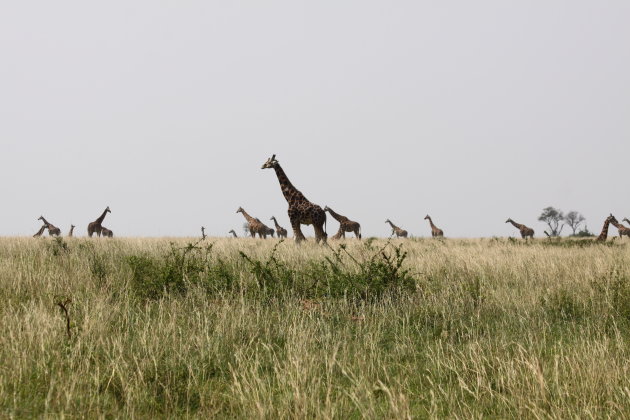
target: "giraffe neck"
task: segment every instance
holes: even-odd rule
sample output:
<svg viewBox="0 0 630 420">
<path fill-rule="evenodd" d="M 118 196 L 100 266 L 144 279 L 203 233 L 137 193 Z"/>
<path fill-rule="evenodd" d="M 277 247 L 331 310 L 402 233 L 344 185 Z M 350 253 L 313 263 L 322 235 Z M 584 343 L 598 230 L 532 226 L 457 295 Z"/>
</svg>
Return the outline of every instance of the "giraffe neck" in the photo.
<svg viewBox="0 0 630 420">
<path fill-rule="evenodd" d="M 597 239 L 600 240 L 605 240 L 607 237 L 610 221 L 611 220 L 606 219 L 605 221 L 601 232 Z"/>
<path fill-rule="evenodd" d="M 510 223 L 514 226 L 520 230 L 524 228 L 525 226 L 521 224 L 517 223 L 512 220 L 510 220 Z"/>
<path fill-rule="evenodd" d="M 432 229 L 437 229 L 437 228 L 433 223 L 431 217 L 428 217 L 429 222 Z"/>
<path fill-rule="evenodd" d="M 393 229 L 400 229 L 390 221 L 388 221 L 388 222 L 392 228 Z"/>
<path fill-rule="evenodd" d="M 272 219 L 274 222 L 274 226 L 275 224 L 276 230 L 277 230 L 281 228 L 278 223 L 275 217 L 273 217 Z"/>
<path fill-rule="evenodd" d="M 69 235 L 72 236 L 74 228 L 75 228 L 75 226 L 71 226 L 70 232 Z"/>
<path fill-rule="evenodd" d="M 626 227 L 621 224 L 617 222 L 613 221 L 609 222 L 618 229 L 623 229 Z"/>
<path fill-rule="evenodd" d="M 100 224 L 101 223 L 102 223 L 107 213 L 107 208 L 102 214 L 102 215 L 97 218 L 95 222 Z"/>
<path fill-rule="evenodd" d="M 333 209 L 328 208 L 329 213 L 339 222 L 343 222 L 344 221 L 347 219 L 346 217 L 339 214 L 332 210 Z"/>
<path fill-rule="evenodd" d="M 46 226 L 50 226 L 51 225 L 42 215 L 41 219 Z"/>
<path fill-rule="evenodd" d="M 256 222 L 256 219 L 255 219 L 248 214 L 245 210 L 240 211 L 249 223 Z"/>
<path fill-rule="evenodd" d="M 234 235 L 232 236 L 236 238 L 237 236 L 235 232 L 234 231 L 230 232 Z"/>
<path fill-rule="evenodd" d="M 296 188 L 292 184 L 283 170 L 280 165 L 281 164 L 276 164 L 274 167 L 277 177 L 281 187 L 282 192 L 286 200 L 290 203 L 296 199 L 301 200 L 305 200 L 307 201 L 303 194 Z"/>
</svg>

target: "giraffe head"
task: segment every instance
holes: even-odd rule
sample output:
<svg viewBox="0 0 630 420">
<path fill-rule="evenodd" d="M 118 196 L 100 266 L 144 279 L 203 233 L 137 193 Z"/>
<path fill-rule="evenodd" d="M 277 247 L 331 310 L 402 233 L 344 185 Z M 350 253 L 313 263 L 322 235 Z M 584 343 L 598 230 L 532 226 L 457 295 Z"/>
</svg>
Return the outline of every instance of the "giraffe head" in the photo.
<svg viewBox="0 0 630 420">
<path fill-rule="evenodd" d="M 106 207 L 105 212 L 110 213 L 111 213 L 111 211 L 108 205 L 107 208 Z"/>
<path fill-rule="evenodd" d="M 610 223 L 617 224 L 618 222 L 616 218 L 611 214 L 607 217 L 606 221 L 608 221 Z"/>
<path fill-rule="evenodd" d="M 241 207 L 240 206 L 236 212 L 237 213 L 241 213 L 245 210 Z"/>
<path fill-rule="evenodd" d="M 275 217 L 273 216 L 268 220 L 274 220 L 275 222 Z"/>
<path fill-rule="evenodd" d="M 234 234 L 236 232 L 234 230 L 230 230 L 228 233 Z"/>
<path fill-rule="evenodd" d="M 261 169 L 274 168 L 278 165 L 279 162 L 275 159 L 275 153 L 273 156 L 266 161 L 263 165 Z"/>
<path fill-rule="evenodd" d="M 505 223 L 509 223 L 513 222 L 511 218 L 508 218 L 505 222 Z"/>
<path fill-rule="evenodd" d="M 327 206 L 326 205 L 324 209 L 325 213 L 326 211 L 330 211 L 331 209 Z"/>
<path fill-rule="evenodd" d="M 390 223 L 392 222 L 388 219 L 384 222 L 386 223 Z"/>
<path fill-rule="evenodd" d="M 424 221 L 425 220 L 429 219 L 430 221 L 430 217 L 428 214 L 424 217 Z"/>
<path fill-rule="evenodd" d="M 76 226 L 71 224 L 71 229 L 75 228 Z"/>
<path fill-rule="evenodd" d="M 624 218 L 622 221 L 630 224 L 630 220 L 627 219 L 629 218 Z"/>
</svg>

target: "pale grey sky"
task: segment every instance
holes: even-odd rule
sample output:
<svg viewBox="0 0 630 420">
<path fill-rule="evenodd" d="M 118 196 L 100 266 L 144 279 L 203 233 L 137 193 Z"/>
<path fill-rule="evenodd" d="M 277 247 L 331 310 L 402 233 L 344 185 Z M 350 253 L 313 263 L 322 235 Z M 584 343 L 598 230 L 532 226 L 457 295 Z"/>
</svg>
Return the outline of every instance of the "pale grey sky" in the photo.
<svg viewBox="0 0 630 420">
<path fill-rule="evenodd" d="M 544 206 L 583 212 L 591 230 L 599 232 L 604 218 L 611 212 L 619 218 L 630 217 L 628 186 L 630 139 L 630 11 L 629 1 L 310 1 L 141 1 L 36 1 L 6 2 L 0 15 L 0 144 L 0 193 L 4 203 L 0 219 L 0 235 L 32 235 L 38 228 L 41 213 L 66 233 L 72 222 L 80 235 L 108 204 L 113 211 L 103 223 L 120 236 L 198 235 L 201 224 L 213 235 L 224 236 L 232 227 L 240 233 L 244 219 L 234 211 L 240 206 L 264 221 L 273 215 L 288 229 L 287 206 L 273 171 L 259 169 L 274 152 L 292 181 L 312 202 L 330 207 L 361 223 L 364 236 L 390 234 L 384 220 L 388 217 L 415 236 L 430 236 L 426 213 L 451 237 L 517 235 L 516 229 L 503 223 L 509 217 L 533 227 L 541 237 L 545 226 L 536 220 Z M 332 236 L 339 225 L 329 217 L 328 232 Z"/>
</svg>

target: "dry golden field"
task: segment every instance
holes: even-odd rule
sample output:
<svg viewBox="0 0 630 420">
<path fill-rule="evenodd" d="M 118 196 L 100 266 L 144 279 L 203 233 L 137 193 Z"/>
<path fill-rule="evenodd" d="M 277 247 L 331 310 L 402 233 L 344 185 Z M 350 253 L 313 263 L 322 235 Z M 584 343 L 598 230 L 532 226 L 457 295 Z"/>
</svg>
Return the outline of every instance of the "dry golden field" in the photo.
<svg viewBox="0 0 630 420">
<path fill-rule="evenodd" d="M 317 246 L 312 239 L 298 248 L 292 241 L 249 239 L 101 239 L 1 238 L 0 247 L 0 418 L 62 417 L 307 418 L 589 418 L 630 417 L 630 241 L 535 241 L 531 243 L 502 238 L 469 240 L 376 240 L 329 242 L 331 247 Z M 68 308 L 69 328 L 59 302 Z"/>
</svg>

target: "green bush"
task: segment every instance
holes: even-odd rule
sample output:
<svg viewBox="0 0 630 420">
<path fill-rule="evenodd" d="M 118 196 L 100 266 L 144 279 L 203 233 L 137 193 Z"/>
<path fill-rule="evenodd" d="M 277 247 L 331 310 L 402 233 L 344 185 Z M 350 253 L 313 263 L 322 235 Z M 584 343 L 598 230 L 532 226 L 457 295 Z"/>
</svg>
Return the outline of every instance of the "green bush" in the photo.
<svg viewBox="0 0 630 420">
<path fill-rule="evenodd" d="M 403 264 L 407 256 L 407 252 L 403 251 L 402 245 L 394 246 L 388 241 L 382 248 L 377 250 L 367 259 L 359 260 L 349 253 L 344 245 L 340 245 L 338 249 L 333 251 L 332 257 L 326 257 L 324 262 L 311 266 L 311 274 L 316 282 L 314 283 L 316 294 L 332 297 L 345 296 L 353 300 L 370 301 L 378 300 L 386 295 L 390 297 L 399 296 L 403 293 L 415 290 L 416 282 L 409 269 L 403 268 Z M 371 243 L 366 243 L 366 249 L 371 250 Z M 392 248 L 393 252 L 387 252 L 387 248 Z"/>
<path fill-rule="evenodd" d="M 242 252 L 240 253 L 250 267 L 250 271 L 256 278 L 260 287 L 268 292 L 283 290 L 289 290 L 298 296 L 312 298 L 337 298 L 344 297 L 351 300 L 366 301 L 375 301 L 385 296 L 394 297 L 404 292 L 415 290 L 416 282 L 408 269 L 402 268 L 407 255 L 402 249 L 402 244 L 394 248 L 389 241 L 381 248 L 376 250 L 372 246 L 372 241 L 368 240 L 364 245 L 366 250 L 373 253 L 371 257 L 361 260 L 349 253 L 345 245 L 341 244 L 337 250 L 332 249 L 332 255 L 320 260 L 312 261 L 304 267 L 297 269 L 289 267 L 275 257 L 276 246 L 268 259 L 264 261 L 253 259 Z M 386 252 L 389 247 L 393 248 L 393 252 Z"/>
<path fill-rule="evenodd" d="M 202 249 L 197 244 L 189 244 L 182 248 L 178 248 L 171 244 L 171 250 L 165 255 L 156 257 L 144 255 L 133 255 L 125 258 L 132 271 L 132 289 L 137 296 L 146 299 L 157 299 L 168 294 L 186 294 L 191 286 L 201 287 L 209 293 L 233 288 L 235 277 L 233 269 L 220 258 L 211 258 L 212 244 Z"/>
</svg>

